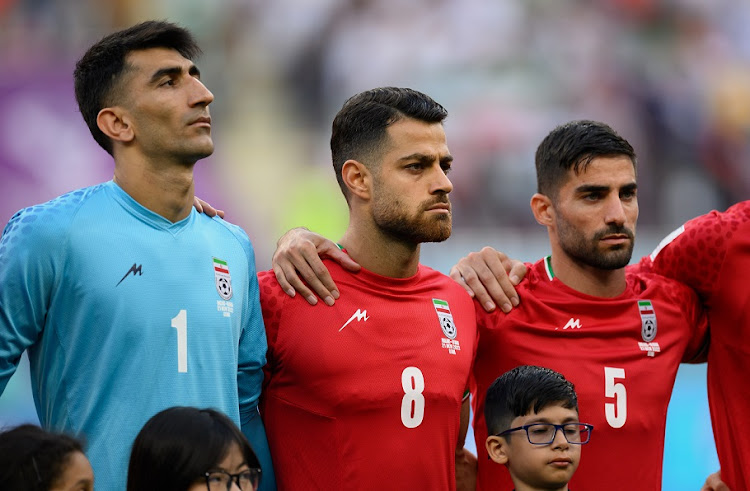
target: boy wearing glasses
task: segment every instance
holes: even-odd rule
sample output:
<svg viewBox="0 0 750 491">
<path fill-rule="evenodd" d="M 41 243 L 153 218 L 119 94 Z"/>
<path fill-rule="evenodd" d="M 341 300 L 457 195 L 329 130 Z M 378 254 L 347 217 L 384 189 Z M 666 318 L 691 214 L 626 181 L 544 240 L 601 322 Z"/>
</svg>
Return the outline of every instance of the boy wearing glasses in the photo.
<svg viewBox="0 0 750 491">
<path fill-rule="evenodd" d="M 573 385 L 561 374 L 550 369 L 536 366 L 524 365 L 512 369 L 497 378 L 487 390 L 484 413 L 489 433 L 485 445 L 490 459 L 508 468 L 516 491 L 539 490 L 567 491 L 569 482 L 579 463 L 582 445 L 588 442 L 594 426 L 579 422 L 577 395 Z"/>
</svg>

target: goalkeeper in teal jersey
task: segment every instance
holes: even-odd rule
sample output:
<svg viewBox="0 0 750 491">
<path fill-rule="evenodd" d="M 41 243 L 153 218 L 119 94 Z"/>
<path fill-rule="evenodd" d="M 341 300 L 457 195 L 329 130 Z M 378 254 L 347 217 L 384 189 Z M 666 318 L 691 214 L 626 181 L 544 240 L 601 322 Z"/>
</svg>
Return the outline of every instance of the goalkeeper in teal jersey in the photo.
<svg viewBox="0 0 750 491">
<path fill-rule="evenodd" d="M 193 164 L 212 153 L 211 124 L 208 107 L 214 97 L 201 82 L 198 70 L 191 60 L 200 52 L 189 32 L 171 23 L 149 21 L 106 37 L 91 48 L 77 64 L 75 75 L 76 96 L 83 116 L 97 142 L 115 158 L 114 181 L 82 189 L 18 212 L 5 227 L 0 244 L 0 393 L 4 390 L 24 351 L 28 350 L 35 404 L 43 427 L 84 437 L 99 490 L 125 489 L 127 466 L 132 442 L 146 420 L 169 406 L 211 407 L 226 413 L 245 433 L 262 463 L 262 489 L 273 489 L 274 479 L 264 429 L 257 412 L 266 347 L 252 247 L 246 234 L 238 227 L 193 211 Z"/>
</svg>

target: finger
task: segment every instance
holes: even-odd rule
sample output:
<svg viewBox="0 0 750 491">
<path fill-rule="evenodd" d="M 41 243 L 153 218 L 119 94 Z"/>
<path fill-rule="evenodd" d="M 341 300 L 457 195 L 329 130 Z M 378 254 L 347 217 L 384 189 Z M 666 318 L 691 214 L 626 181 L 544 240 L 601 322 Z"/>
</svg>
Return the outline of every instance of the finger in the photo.
<svg viewBox="0 0 750 491">
<path fill-rule="evenodd" d="M 520 299 L 516 287 L 525 276 L 527 271 L 526 265 L 520 261 L 507 258 L 503 255 L 500 262 L 489 261 L 489 265 L 492 272 L 502 290 L 502 295 L 508 299 L 513 307 L 518 306 Z M 490 290 L 494 300 L 500 304 L 504 303 L 505 299 L 494 295 L 492 290 Z"/>
<path fill-rule="evenodd" d="M 200 200 L 205 214 L 211 217 L 215 217 L 217 215 L 217 211 L 213 206 L 206 202 L 202 200 Z"/>
<path fill-rule="evenodd" d="M 198 197 L 194 196 L 193 205 L 197 212 L 199 213 L 203 213 L 203 208 L 201 202 L 201 201 Z"/>
<path fill-rule="evenodd" d="M 339 248 L 335 243 L 329 241 L 330 245 L 319 248 L 321 254 L 324 254 L 337 262 L 345 269 L 352 272 L 358 272 L 362 267 L 346 253 Z"/>
<path fill-rule="evenodd" d="M 499 306 L 502 311 L 506 313 L 510 311 L 514 305 L 518 305 L 518 296 L 515 290 L 514 286 L 510 280 L 506 271 L 510 269 L 511 263 L 506 255 L 489 247 L 485 247 L 478 253 L 473 253 L 468 256 L 469 263 L 474 270 L 477 276 L 477 281 L 481 282 L 482 286 L 486 291 L 493 303 Z"/>
<path fill-rule="evenodd" d="M 454 265 L 449 272 L 449 276 L 466 290 L 470 297 L 475 298 L 475 293 L 468 285 L 461 274 L 457 266 Z"/>
<path fill-rule="evenodd" d="M 491 312 L 495 310 L 496 306 L 480 278 L 480 274 L 486 277 L 492 276 L 491 272 L 483 262 L 472 265 L 470 257 L 461 259 L 456 267 L 463 280 L 474 293 L 474 297 L 487 312 Z"/>
<path fill-rule="evenodd" d="M 316 305 L 318 301 L 316 297 L 299 275 L 300 274 L 299 267 L 288 261 L 280 261 L 273 267 L 276 272 L 276 268 L 280 268 L 281 272 L 286 283 L 282 283 L 279 279 L 279 283 L 288 295 L 295 296 L 289 291 L 295 291 L 301 295 L 311 305 Z M 284 288 L 284 284 L 289 285 Z"/>
<path fill-rule="evenodd" d="M 327 268 L 319 256 L 316 248 L 310 247 L 306 247 L 301 249 L 301 259 L 296 259 L 295 264 L 300 274 L 305 280 L 310 288 L 329 306 L 334 304 L 335 298 L 339 298 L 339 292 Z"/>
<path fill-rule="evenodd" d="M 287 280 L 283 270 L 278 264 L 273 264 L 272 268 L 276 277 L 277 281 L 284 292 L 289 296 L 293 298 L 296 294 L 296 291 Z"/>
<path fill-rule="evenodd" d="M 225 211 L 223 210 L 218 210 L 217 208 L 216 212 L 220 218 L 224 219 L 225 217 Z"/>
<path fill-rule="evenodd" d="M 525 277 L 528 271 L 526 264 L 521 261 L 515 260 L 510 260 L 512 265 L 508 273 L 509 278 L 514 285 L 518 285 Z"/>
</svg>

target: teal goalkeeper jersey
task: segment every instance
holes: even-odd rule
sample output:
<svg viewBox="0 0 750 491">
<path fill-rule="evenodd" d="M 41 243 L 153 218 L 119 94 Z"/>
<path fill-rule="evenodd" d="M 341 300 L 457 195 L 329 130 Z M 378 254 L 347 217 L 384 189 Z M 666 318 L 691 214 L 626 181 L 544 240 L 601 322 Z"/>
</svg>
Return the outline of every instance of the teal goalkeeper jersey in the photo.
<svg viewBox="0 0 750 491">
<path fill-rule="evenodd" d="M 235 225 L 191 211 L 187 218 L 174 224 L 138 204 L 112 181 L 66 194 L 51 201 L 19 211 L 6 226 L 0 242 L 0 394 L 14 372 L 24 350 L 28 350 L 34 399 L 41 424 L 48 429 L 67 432 L 85 439 L 98 490 L 124 490 L 131 444 L 144 423 L 158 411 L 176 405 L 215 408 L 227 414 L 248 436 L 264 466 L 264 480 L 267 485 L 273 477 L 264 433 L 257 410 L 267 349 L 252 247 L 246 234 Z"/>
</svg>

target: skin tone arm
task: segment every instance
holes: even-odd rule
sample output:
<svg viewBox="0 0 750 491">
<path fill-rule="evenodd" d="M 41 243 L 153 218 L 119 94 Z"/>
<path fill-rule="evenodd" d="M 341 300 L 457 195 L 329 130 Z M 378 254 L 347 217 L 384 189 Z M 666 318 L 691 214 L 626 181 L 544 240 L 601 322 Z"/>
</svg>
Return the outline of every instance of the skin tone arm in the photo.
<svg viewBox="0 0 750 491">
<path fill-rule="evenodd" d="M 313 306 L 317 303 L 316 293 L 328 305 L 333 305 L 335 299 L 339 298 L 339 292 L 320 256 L 328 256 L 341 264 L 345 269 L 355 272 L 360 269 L 360 265 L 353 260 L 337 246 L 334 242 L 304 228 L 296 228 L 288 231 L 277 241 L 277 248 L 272 259 L 272 266 L 276 277 L 283 290 L 292 297 L 298 292 Z"/>
<path fill-rule="evenodd" d="M 460 421 L 459 435 L 455 458 L 456 474 L 456 491 L 474 491 L 476 488 L 477 464 L 477 457 L 464 447 L 470 419 L 470 402 L 468 397 L 462 402 Z"/>
<path fill-rule="evenodd" d="M 720 470 L 715 473 L 710 475 L 706 480 L 700 491 L 730 491 L 730 489 L 721 479 L 720 474 Z"/>
<path fill-rule="evenodd" d="M 491 312 L 499 305 L 502 311 L 506 313 L 519 304 L 520 300 L 514 288 L 523 278 L 526 274 L 526 267 L 522 262 L 508 258 L 505 254 L 490 247 L 485 247 L 480 251 L 471 253 L 460 260 L 450 271 L 450 276 L 465 288 L 468 293 L 480 303 L 487 312 Z"/>
<path fill-rule="evenodd" d="M 272 263 L 277 280 L 287 294 L 294 297 L 296 291 L 304 296 L 310 304 L 315 305 L 317 301 L 316 295 L 329 305 L 333 304 L 339 293 L 327 270 L 319 257 L 324 255 L 336 260 L 346 269 L 355 272 L 361 267 L 355 262 L 333 242 L 304 228 L 296 228 L 289 231 L 278 240 Z M 526 275 L 526 266 L 519 261 L 510 259 L 504 254 L 487 247 L 478 253 L 472 253 L 451 269 L 451 277 L 462 285 L 472 297 L 476 297 L 489 312 L 499 305 L 506 313 L 520 302 L 514 287 Z"/>
</svg>

